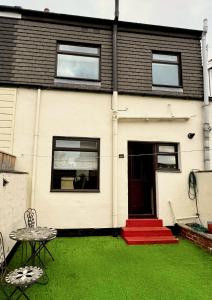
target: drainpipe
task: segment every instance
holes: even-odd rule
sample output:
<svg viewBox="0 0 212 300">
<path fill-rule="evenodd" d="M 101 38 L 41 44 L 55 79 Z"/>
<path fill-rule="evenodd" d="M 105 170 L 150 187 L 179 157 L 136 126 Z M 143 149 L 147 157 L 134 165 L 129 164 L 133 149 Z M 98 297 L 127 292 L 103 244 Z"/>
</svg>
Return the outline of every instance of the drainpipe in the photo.
<svg viewBox="0 0 212 300">
<path fill-rule="evenodd" d="M 203 136 L 204 156 L 204 170 L 210 170 L 210 131 L 211 131 L 209 115 L 209 106 L 208 85 L 208 80 L 207 59 L 207 51 L 206 38 L 208 27 L 208 23 L 207 19 L 204 19 L 203 22 L 202 44 L 202 51 L 203 69 L 203 73 L 204 93 L 203 116 Z"/>
<path fill-rule="evenodd" d="M 31 198 L 30 207 L 33 208 L 35 207 L 35 188 L 36 182 L 37 164 L 37 153 L 38 143 L 39 125 L 40 110 L 41 94 L 41 90 L 40 87 L 37 91 L 36 108 L 35 122 L 34 131 L 34 137 L 33 154 L 32 171 L 32 175 L 31 194 Z"/>
<path fill-rule="evenodd" d="M 212 60 L 210 60 L 209 63 L 208 73 L 209 79 L 209 96 L 212 97 Z"/>
<path fill-rule="evenodd" d="M 119 0 L 115 0 L 115 17 L 113 25 L 113 84 L 112 107 L 112 112 L 113 110 L 112 117 L 112 224 L 114 228 L 117 227 L 117 212 L 118 192 L 117 188 L 118 184 L 118 87 L 117 64 L 117 25 L 119 14 Z"/>
</svg>

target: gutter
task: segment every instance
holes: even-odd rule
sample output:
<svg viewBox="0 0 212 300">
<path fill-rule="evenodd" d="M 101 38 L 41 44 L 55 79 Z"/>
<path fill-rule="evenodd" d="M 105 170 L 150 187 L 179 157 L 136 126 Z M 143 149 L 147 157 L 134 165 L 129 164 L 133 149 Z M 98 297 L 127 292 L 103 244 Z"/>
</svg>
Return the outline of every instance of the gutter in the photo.
<svg viewBox="0 0 212 300">
<path fill-rule="evenodd" d="M 203 137 L 204 165 L 204 169 L 205 171 L 210 170 L 210 134 L 211 128 L 210 124 L 209 107 L 209 97 L 208 92 L 209 88 L 208 83 L 208 77 L 207 60 L 208 62 L 207 53 L 207 48 L 206 39 L 208 28 L 208 23 L 207 19 L 204 19 L 203 22 L 202 44 L 202 52 L 203 70 L 203 74 L 204 94 L 203 115 Z"/>
<path fill-rule="evenodd" d="M 209 63 L 208 71 L 209 81 L 209 102 L 211 100 L 212 94 L 212 60 L 210 60 Z"/>
</svg>

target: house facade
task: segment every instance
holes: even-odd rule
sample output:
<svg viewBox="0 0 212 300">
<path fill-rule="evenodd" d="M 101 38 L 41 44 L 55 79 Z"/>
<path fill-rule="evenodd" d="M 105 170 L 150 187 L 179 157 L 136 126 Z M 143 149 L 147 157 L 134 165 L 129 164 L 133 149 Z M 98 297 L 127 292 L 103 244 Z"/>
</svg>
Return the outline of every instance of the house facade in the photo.
<svg viewBox="0 0 212 300">
<path fill-rule="evenodd" d="M 201 31 L 166 27 L 41 12 L 2 6 L 0 12 L 0 150 L 16 155 L 16 169 L 29 173 L 28 196 L 28 205 L 37 209 L 39 216 L 39 223 L 57 228 L 107 228 L 123 226 L 127 218 L 162 218 L 165 225 L 173 225 L 173 220 L 169 204 L 170 200 L 177 215 L 192 215 L 196 213 L 195 203 L 187 197 L 189 172 L 194 169 L 202 170 L 204 165 L 202 124 L 203 84 L 201 49 Z M 114 59 L 114 21 L 117 27 L 116 56 Z M 117 66 L 117 89 L 114 94 L 114 62 Z"/>
</svg>

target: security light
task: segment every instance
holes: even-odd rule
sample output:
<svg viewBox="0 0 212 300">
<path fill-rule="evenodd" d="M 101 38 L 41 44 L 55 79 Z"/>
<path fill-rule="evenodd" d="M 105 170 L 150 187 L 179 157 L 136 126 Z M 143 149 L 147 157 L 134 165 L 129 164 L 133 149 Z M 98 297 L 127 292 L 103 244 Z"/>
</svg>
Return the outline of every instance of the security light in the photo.
<svg viewBox="0 0 212 300">
<path fill-rule="evenodd" d="M 191 139 L 195 136 L 195 133 L 188 133 L 188 138 Z"/>
</svg>

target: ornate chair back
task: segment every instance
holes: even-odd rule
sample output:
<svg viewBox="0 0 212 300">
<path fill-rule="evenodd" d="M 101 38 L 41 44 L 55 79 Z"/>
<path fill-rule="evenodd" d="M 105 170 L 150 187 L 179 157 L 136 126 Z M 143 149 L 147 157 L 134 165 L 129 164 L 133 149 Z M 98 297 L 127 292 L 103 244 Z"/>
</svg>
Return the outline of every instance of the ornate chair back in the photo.
<svg viewBox="0 0 212 300">
<path fill-rule="evenodd" d="M 37 214 L 35 209 L 29 208 L 26 212 L 25 210 L 24 217 L 26 227 L 37 227 Z"/>
</svg>

